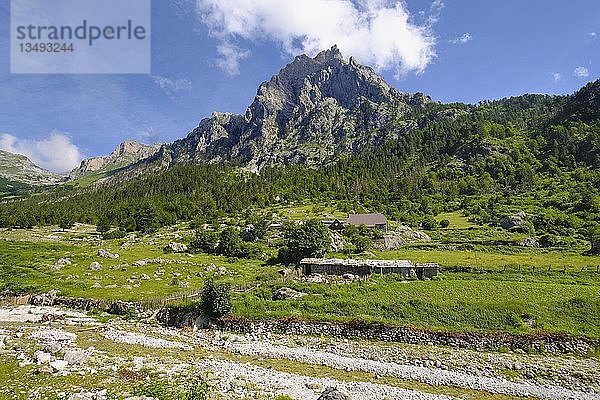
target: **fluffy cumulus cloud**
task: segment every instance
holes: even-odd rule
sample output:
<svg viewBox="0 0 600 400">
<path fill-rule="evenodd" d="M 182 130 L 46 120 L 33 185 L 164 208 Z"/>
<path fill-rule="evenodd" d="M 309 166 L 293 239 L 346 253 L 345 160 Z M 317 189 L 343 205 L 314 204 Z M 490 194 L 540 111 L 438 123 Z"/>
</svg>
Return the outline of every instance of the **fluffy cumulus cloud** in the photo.
<svg viewBox="0 0 600 400">
<path fill-rule="evenodd" d="M 431 27 L 437 20 L 443 4 L 442 0 L 434 0 L 427 11 L 428 16 L 421 15 L 421 24 L 409 12 L 403 0 L 196 0 L 196 6 L 200 17 L 210 30 L 211 35 L 219 40 L 217 65 L 230 74 L 237 74 L 242 60 L 250 55 L 247 49 L 242 48 L 240 43 L 247 42 L 271 41 L 277 43 L 286 54 L 295 55 L 303 53 L 313 56 L 320 51 L 337 44 L 345 56 L 353 56 L 359 61 L 373 66 L 379 70 L 392 70 L 399 76 L 411 72 L 422 73 L 435 56 L 436 40 Z"/>
<path fill-rule="evenodd" d="M 553 80 L 556 82 L 560 81 L 562 79 L 562 75 L 560 73 L 556 72 L 552 74 Z"/>
<path fill-rule="evenodd" d="M 467 43 L 473 39 L 472 35 L 471 34 L 467 32 L 460 36 L 450 40 L 450 43 L 455 44 L 463 44 Z"/>
<path fill-rule="evenodd" d="M 189 90 L 193 89 L 192 88 L 192 81 L 185 79 L 174 79 L 158 75 L 153 75 L 151 77 L 155 84 L 167 93 L 171 93 Z"/>
<path fill-rule="evenodd" d="M 60 173 L 69 171 L 78 166 L 83 157 L 78 147 L 72 143 L 71 138 L 67 135 L 58 131 L 54 131 L 46 138 L 38 140 L 21 139 L 9 134 L 0 134 L 0 149 L 13 153 L 26 156 L 35 164 L 43 168 L 51 171 Z"/>
<path fill-rule="evenodd" d="M 587 68 L 582 66 L 575 68 L 574 73 L 575 76 L 582 78 L 586 78 L 589 76 L 589 72 Z"/>
</svg>

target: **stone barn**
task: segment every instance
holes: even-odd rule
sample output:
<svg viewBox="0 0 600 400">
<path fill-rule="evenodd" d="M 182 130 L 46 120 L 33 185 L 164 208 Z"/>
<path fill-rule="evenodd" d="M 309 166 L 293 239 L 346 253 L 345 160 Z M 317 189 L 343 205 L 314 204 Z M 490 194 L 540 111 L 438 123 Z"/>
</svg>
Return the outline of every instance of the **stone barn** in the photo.
<svg viewBox="0 0 600 400">
<path fill-rule="evenodd" d="M 382 214 L 354 214 L 349 216 L 348 220 L 345 222 L 349 225 L 359 226 L 364 225 L 368 228 L 378 230 L 382 232 L 386 233 L 388 229 L 388 224 L 386 216 Z"/>
<path fill-rule="evenodd" d="M 420 264 L 416 265 L 407 260 L 367 260 L 345 259 L 328 259 L 306 258 L 300 261 L 299 267 L 301 275 L 310 275 L 314 274 L 331 275 L 338 275 L 351 274 L 362 277 L 366 277 L 375 274 L 396 274 L 403 275 L 407 277 L 418 277 L 419 279 L 430 278 L 437 275 L 438 268 L 437 264 Z"/>
</svg>

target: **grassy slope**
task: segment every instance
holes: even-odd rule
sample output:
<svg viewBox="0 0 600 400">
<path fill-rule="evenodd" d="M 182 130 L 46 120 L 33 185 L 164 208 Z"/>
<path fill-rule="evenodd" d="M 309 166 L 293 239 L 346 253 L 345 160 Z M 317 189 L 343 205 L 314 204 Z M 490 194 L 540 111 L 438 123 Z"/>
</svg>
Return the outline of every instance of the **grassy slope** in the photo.
<svg viewBox="0 0 600 400">
<path fill-rule="evenodd" d="M 0 233 L 5 239 L 0 241 L 0 286 L 37 293 L 59 288 L 64 295 L 105 299 L 139 300 L 167 296 L 201 288 L 207 275 L 206 265 L 210 263 L 227 268 L 230 274 L 217 279 L 236 285 L 263 285 L 247 292 L 234 293 L 235 314 L 252 318 L 267 318 L 297 316 L 310 319 L 347 321 L 357 319 L 436 329 L 524 332 L 562 332 L 600 338 L 600 275 L 595 273 L 595 265 L 600 264 L 600 257 L 584 256 L 575 251 L 549 252 L 537 249 L 479 246 L 482 250 L 425 249 L 413 246 L 390 252 L 377 252 L 376 257 L 410 259 L 416 261 L 436 261 L 446 267 L 459 266 L 485 267 L 488 273 L 444 273 L 434 281 L 405 283 L 392 277 L 375 277 L 370 281 L 345 285 L 327 285 L 277 282 L 279 266 L 268 266 L 261 260 L 239 260 L 229 263 L 225 258 L 205 255 L 165 255 L 161 249 L 172 240 L 183 241 L 190 232 L 179 230 L 184 239 L 176 239 L 174 230 L 163 230 L 158 236 L 137 238 L 133 246 L 121 250 L 122 239 L 105 242 L 88 241 L 92 236 L 90 227 L 76 232 L 63 233 L 59 230 L 5 231 Z M 303 299 L 277 302 L 270 300 L 273 290 L 281 286 L 290 286 L 311 294 Z M 152 277 L 160 266 L 154 264 L 135 267 L 133 262 L 147 258 L 180 259 L 192 264 L 165 263 L 160 281 Z M 50 271 L 49 267 L 62 257 L 69 257 L 73 263 L 59 271 Z M 121 254 L 118 259 L 101 259 L 96 255 L 99 247 Z M 92 261 L 101 261 L 104 270 L 97 272 L 88 270 Z M 104 286 L 116 284 L 116 288 L 91 288 L 97 282 Z M 180 288 L 178 282 L 189 282 L 189 289 Z M 141 274 L 151 276 L 150 280 L 140 281 Z M 180 277 L 174 280 L 172 273 L 180 273 Z M 562 266 L 569 266 L 564 274 Z M 512 267 L 504 271 L 505 264 Z"/>
</svg>

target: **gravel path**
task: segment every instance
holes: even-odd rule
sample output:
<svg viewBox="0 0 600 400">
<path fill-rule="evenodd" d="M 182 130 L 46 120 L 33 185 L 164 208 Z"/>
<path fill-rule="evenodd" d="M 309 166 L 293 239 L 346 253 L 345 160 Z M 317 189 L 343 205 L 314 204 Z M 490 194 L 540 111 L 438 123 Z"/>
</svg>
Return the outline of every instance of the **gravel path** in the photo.
<svg viewBox="0 0 600 400">
<path fill-rule="evenodd" d="M 544 386 L 531 383 L 518 383 L 499 378 L 476 376 L 454 371 L 376 361 L 358 358 L 352 358 L 306 348 L 294 348 L 275 345 L 265 342 L 240 343 L 227 341 L 223 346 L 228 350 L 235 353 L 254 356 L 292 360 L 309 364 L 322 365 L 343 370 L 364 371 L 379 375 L 411 380 L 438 386 L 452 386 L 493 393 L 526 397 L 527 396 L 551 400 L 600 400 L 600 395 L 593 393 L 585 393 L 554 386 Z"/>
</svg>

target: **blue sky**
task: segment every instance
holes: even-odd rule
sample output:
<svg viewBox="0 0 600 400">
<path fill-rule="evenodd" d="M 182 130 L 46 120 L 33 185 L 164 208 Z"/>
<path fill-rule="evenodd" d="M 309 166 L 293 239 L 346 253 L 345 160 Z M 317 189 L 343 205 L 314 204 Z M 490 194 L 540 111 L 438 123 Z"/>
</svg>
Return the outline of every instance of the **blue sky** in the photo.
<svg viewBox="0 0 600 400">
<path fill-rule="evenodd" d="M 422 92 L 441 102 L 475 102 L 528 93 L 566 94 L 600 77 L 600 2 L 596 0 L 569 2 L 558 0 L 513 0 L 497 1 L 407 0 L 403 2 L 386 0 L 152 0 L 152 73 L 147 75 L 19 75 L 10 73 L 10 9 L 8 0 L 0 0 L 0 149 L 24 153 L 41 166 L 57 171 L 72 168 L 84 157 L 107 154 L 125 139 L 166 143 L 184 137 L 205 117 L 216 111 L 244 113 L 256 93 L 257 86 L 277 72 L 299 52 L 313 53 L 337 43 L 346 58 L 353 54 L 360 62 L 374 66 L 390 84 L 405 92 Z"/>
</svg>

